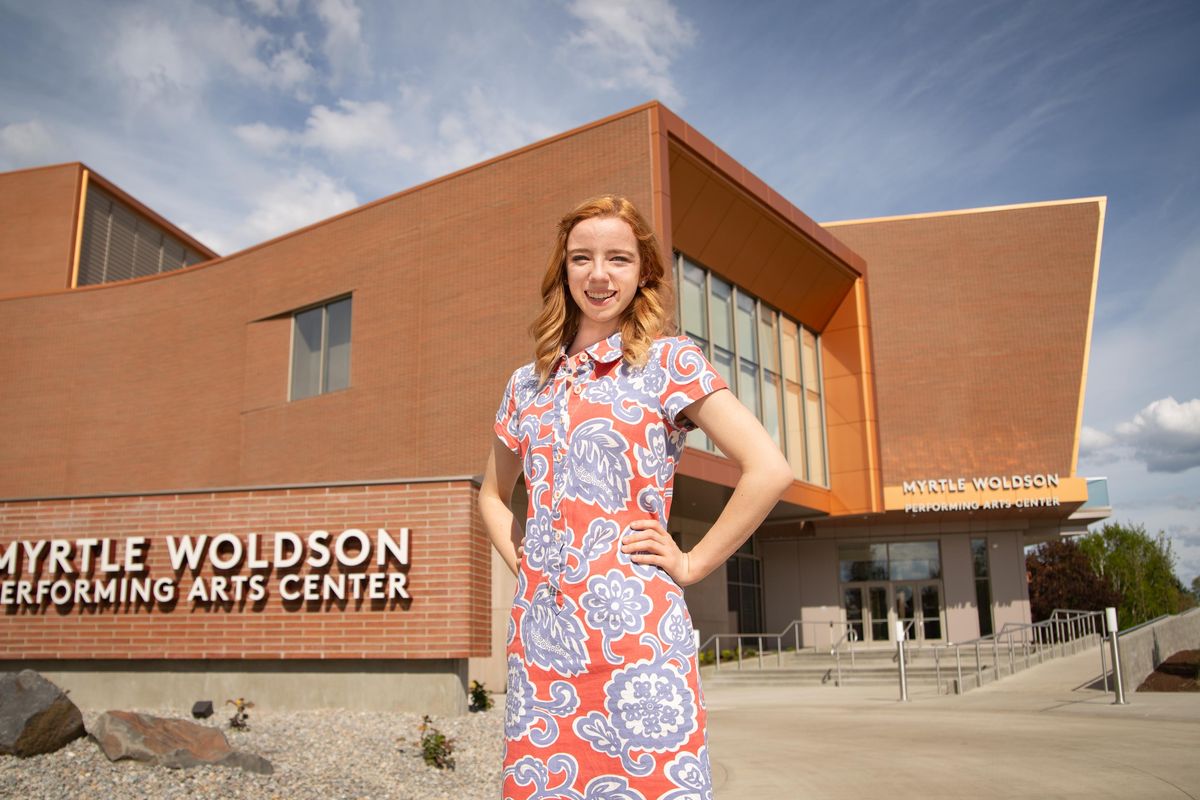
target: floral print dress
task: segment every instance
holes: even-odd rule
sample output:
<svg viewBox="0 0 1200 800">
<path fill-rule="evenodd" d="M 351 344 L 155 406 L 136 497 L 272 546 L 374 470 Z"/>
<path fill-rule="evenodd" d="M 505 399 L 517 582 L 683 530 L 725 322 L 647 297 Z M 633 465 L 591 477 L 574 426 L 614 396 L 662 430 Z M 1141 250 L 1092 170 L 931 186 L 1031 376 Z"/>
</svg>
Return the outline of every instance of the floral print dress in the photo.
<svg viewBox="0 0 1200 800">
<path fill-rule="evenodd" d="M 507 680 L 503 798 L 515 800 L 712 800 L 704 700 L 701 692 L 692 627 L 681 589 L 662 568 L 632 562 L 619 547 L 631 521 L 656 517 L 666 528 L 675 469 L 692 423 L 679 413 L 697 399 L 727 386 L 695 344 L 685 337 L 656 339 L 642 368 L 632 368 L 622 360 L 619 332 L 572 357 L 561 354 L 549 381 L 540 387 L 532 363 L 517 370 L 508 382 L 494 429 L 502 441 L 522 459 L 529 500 L 523 555 L 507 635 Z"/>
</svg>

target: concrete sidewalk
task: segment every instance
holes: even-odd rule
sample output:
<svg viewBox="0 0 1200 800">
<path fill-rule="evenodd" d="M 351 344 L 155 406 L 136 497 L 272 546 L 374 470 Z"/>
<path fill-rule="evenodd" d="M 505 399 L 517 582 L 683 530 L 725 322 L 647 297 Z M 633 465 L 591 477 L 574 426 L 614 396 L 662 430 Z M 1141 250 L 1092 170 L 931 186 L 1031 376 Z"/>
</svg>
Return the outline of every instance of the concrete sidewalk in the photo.
<svg viewBox="0 0 1200 800">
<path fill-rule="evenodd" d="M 935 695 L 932 689 L 912 692 L 909 704 L 898 703 L 898 687 L 715 686 L 706 693 L 716 796 L 722 800 L 749 798 L 1123 798 L 1200 798 L 1200 694 L 1131 694 L 1126 706 L 1113 706 L 1112 696 L 1084 687 L 1100 676 L 1099 652 L 1094 648 L 1077 655 L 1047 663 L 958 697 Z"/>
</svg>

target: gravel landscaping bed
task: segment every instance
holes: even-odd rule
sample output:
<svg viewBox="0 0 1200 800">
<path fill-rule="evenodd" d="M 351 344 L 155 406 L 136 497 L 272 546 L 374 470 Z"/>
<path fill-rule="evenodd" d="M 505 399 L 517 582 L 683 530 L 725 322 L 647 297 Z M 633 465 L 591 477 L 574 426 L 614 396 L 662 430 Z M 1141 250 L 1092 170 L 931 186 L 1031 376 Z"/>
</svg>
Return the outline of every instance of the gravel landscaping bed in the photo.
<svg viewBox="0 0 1200 800">
<path fill-rule="evenodd" d="M 433 800 L 492 800 L 499 795 L 503 721 L 503 695 L 490 712 L 435 718 L 433 724 L 454 741 L 455 770 L 440 770 L 425 765 L 419 747 L 421 715 L 395 712 L 348 712 L 331 710 L 286 712 L 250 711 L 250 731 L 229 731 L 227 722 L 233 707 L 220 710 L 210 719 L 196 722 L 223 729 L 232 747 L 262 755 L 274 765 L 274 775 L 260 776 L 237 769 L 206 767 L 176 770 L 128 761 L 110 762 L 91 737 L 80 738 L 55 753 L 27 758 L 0 755 L 0 796 L 34 800 L 75 798 L 261 798 L 337 800 L 343 798 L 387 798 Z M 191 719 L 186 712 L 145 709 L 134 709 L 157 716 Z M 85 725 L 90 729 L 100 712 L 84 712 Z"/>
</svg>

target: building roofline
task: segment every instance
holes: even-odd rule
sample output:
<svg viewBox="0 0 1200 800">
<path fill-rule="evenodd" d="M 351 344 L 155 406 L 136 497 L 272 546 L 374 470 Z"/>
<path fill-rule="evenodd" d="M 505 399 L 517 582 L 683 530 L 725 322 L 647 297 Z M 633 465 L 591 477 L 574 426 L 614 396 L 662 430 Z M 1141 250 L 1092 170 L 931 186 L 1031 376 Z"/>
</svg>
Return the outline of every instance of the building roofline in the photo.
<svg viewBox="0 0 1200 800">
<path fill-rule="evenodd" d="M 1031 208 L 1090 203 L 1106 203 L 1107 196 L 1092 196 L 1086 197 L 990 206 L 889 216 L 831 221 L 818 223 L 825 228 L 847 225 L 914 220 L 939 217 L 1015 210 Z"/>
<path fill-rule="evenodd" d="M 83 163 L 78 161 L 30 168 L 15 172 L 71 166 L 87 171 L 105 191 L 109 191 L 155 222 L 164 226 L 204 253 L 212 253 L 212 257 L 201 263 L 164 273 L 92 285 L 0 297 L 0 301 L 121 287 L 137 283 L 166 279 L 188 272 L 218 265 L 234 257 L 243 255 L 419 191 L 530 152 L 603 125 L 647 111 L 655 110 L 661 113 L 668 135 L 762 203 L 857 275 L 865 273 L 865 260 L 823 228 L 832 223 L 817 223 L 658 100 L 651 100 L 426 181 L 224 255 L 217 254 Z"/>
<path fill-rule="evenodd" d="M 761 204 L 824 251 L 833 259 L 848 270 L 856 278 L 866 273 L 865 259 L 780 194 L 752 172 L 662 103 L 654 101 L 650 104 L 660 110 L 664 128 L 670 139 L 706 164 L 749 196 Z"/>
<path fill-rule="evenodd" d="M 621 111 L 501 154 L 452 172 L 404 189 L 249 246 L 240 250 L 193 265 L 168 272 L 124 280 L 67 289 L 45 291 L 16 295 L 0 296 L 0 301 L 20 299 L 85 291 L 93 291 L 126 286 L 137 283 L 166 279 L 185 273 L 219 265 L 236 256 L 240 256 L 279 242 L 430 187 L 554 143 L 566 138 L 661 105 L 657 100 L 649 102 Z M 77 164 L 86 169 L 80 162 L 67 162 Z M 112 185 L 105 180 L 105 187 Z"/>
</svg>

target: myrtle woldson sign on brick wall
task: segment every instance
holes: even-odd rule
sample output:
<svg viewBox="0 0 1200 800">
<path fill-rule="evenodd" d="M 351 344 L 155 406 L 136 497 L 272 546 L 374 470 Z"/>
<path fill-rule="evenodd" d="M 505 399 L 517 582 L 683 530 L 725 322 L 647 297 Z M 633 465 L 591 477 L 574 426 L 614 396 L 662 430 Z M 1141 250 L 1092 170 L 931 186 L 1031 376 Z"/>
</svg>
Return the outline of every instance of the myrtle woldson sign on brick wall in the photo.
<svg viewBox="0 0 1200 800">
<path fill-rule="evenodd" d="M 30 578 L 0 580 L 0 606 L 23 606 L 30 610 L 72 604 L 121 606 L 127 603 L 171 603 L 178 599 L 177 578 L 170 576 L 152 576 L 146 560 L 151 545 L 164 545 L 173 574 L 186 570 L 196 574 L 185 599 L 198 603 L 265 600 L 273 590 L 284 600 L 409 600 L 406 571 L 385 572 L 389 566 L 405 570 L 409 565 L 409 528 L 400 528 L 395 534 L 378 527 L 373 539 L 361 529 L 352 528 L 335 535 L 325 530 L 315 530 L 303 538 L 294 532 L 276 532 L 268 538 L 252 532 L 244 540 L 235 534 L 167 536 L 150 542 L 147 537 L 15 540 L 0 552 L 0 574 L 15 576 L 27 573 Z M 315 571 L 331 568 L 335 561 L 342 569 L 338 571 L 281 574 L 302 564 Z M 351 572 L 371 562 L 380 569 L 376 572 Z M 198 574 L 207 566 L 215 575 Z M 270 585 L 266 571 L 276 575 Z"/>
</svg>

